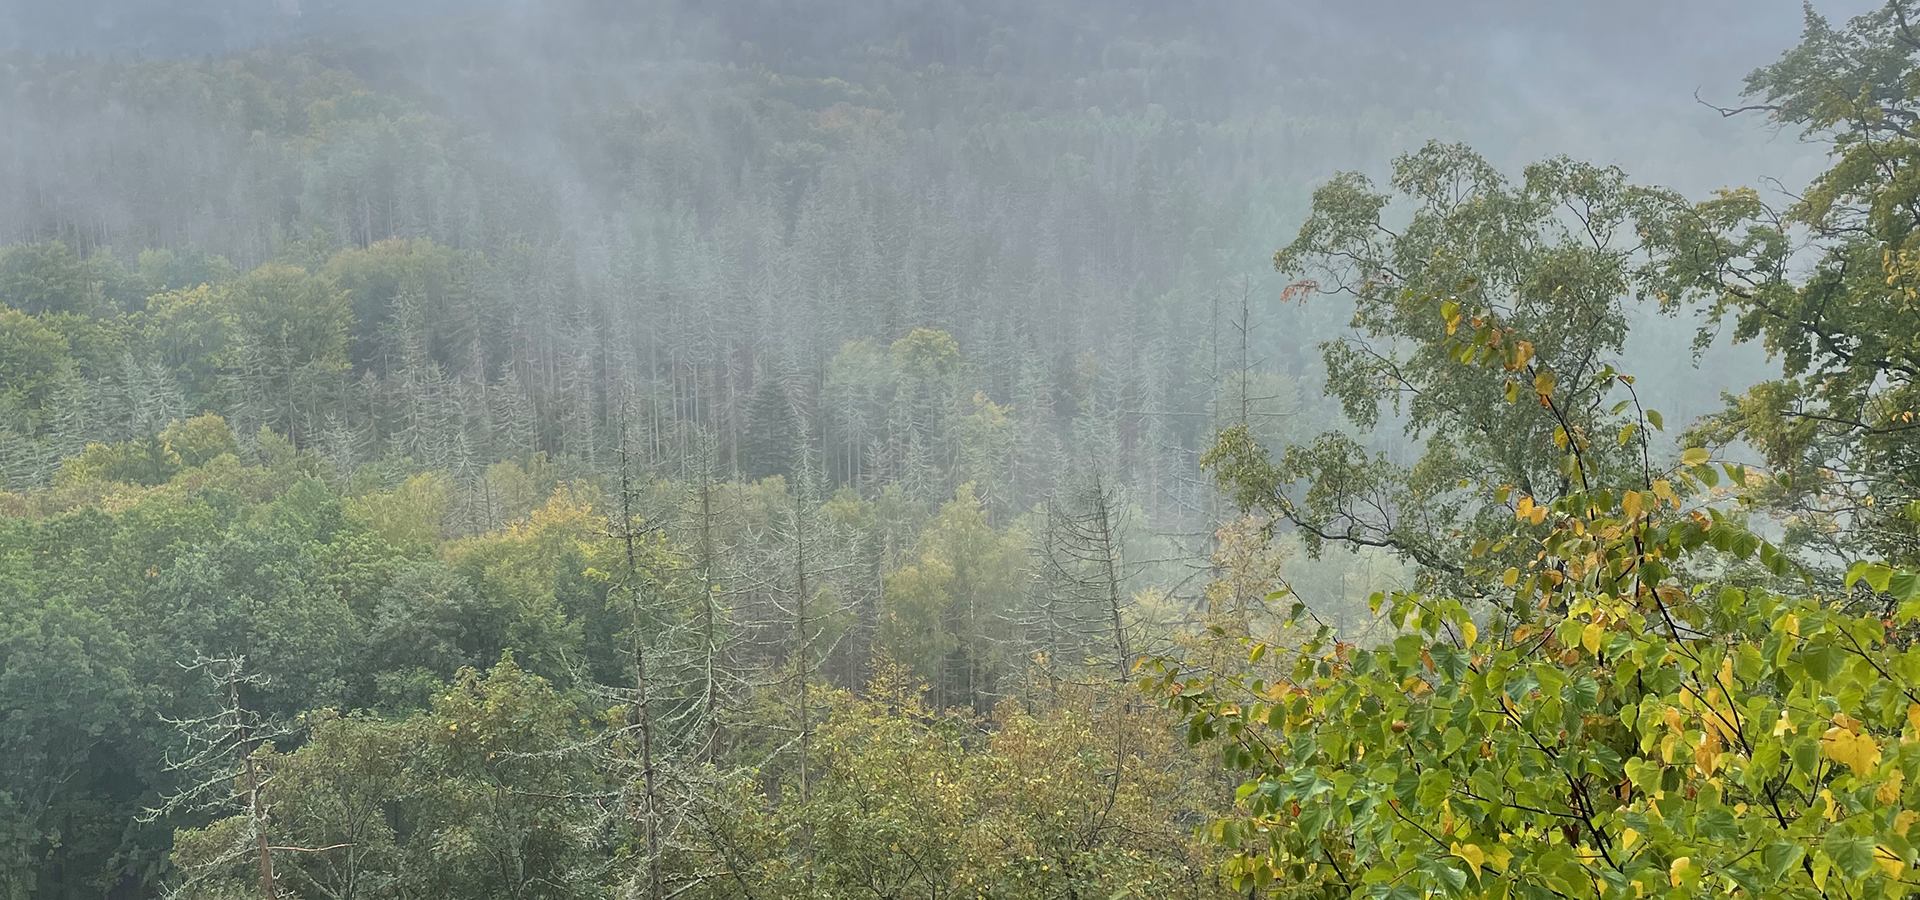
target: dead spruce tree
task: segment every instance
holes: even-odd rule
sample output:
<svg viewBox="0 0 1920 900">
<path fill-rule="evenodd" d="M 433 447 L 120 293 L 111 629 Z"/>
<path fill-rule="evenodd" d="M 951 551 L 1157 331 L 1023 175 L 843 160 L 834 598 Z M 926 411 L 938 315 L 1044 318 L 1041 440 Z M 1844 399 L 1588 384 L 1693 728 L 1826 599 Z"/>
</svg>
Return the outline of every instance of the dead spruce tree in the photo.
<svg viewBox="0 0 1920 900">
<path fill-rule="evenodd" d="M 1123 553 L 1123 512 L 1114 489 L 1096 466 L 1080 479 L 1062 488 L 1047 502 L 1045 528 L 1039 540 L 1040 572 L 1037 599 L 1021 618 L 1021 633 L 1032 635 L 1034 653 L 1043 657 L 1048 675 L 1073 679 L 1069 666 L 1083 664 L 1110 670 L 1116 683 L 1127 682 L 1136 653 L 1128 617 L 1127 565 Z"/>
<path fill-rule="evenodd" d="M 143 821 L 210 815 L 217 817 L 211 826 L 179 834 L 174 855 L 183 877 L 169 889 L 170 898 L 197 897 L 210 883 L 235 878 L 238 872 L 252 868 L 261 897 L 276 900 L 279 895 L 272 854 L 277 850 L 291 852 L 302 848 L 273 846 L 263 791 L 270 777 L 259 761 L 272 738 L 285 735 L 248 706 L 244 695 L 265 685 L 265 676 L 249 671 L 245 656 L 202 658 L 182 668 L 206 681 L 213 707 L 206 715 L 164 719 L 181 737 L 181 751 L 167 756 L 166 768 L 182 777 L 181 786 L 142 816 Z"/>
</svg>

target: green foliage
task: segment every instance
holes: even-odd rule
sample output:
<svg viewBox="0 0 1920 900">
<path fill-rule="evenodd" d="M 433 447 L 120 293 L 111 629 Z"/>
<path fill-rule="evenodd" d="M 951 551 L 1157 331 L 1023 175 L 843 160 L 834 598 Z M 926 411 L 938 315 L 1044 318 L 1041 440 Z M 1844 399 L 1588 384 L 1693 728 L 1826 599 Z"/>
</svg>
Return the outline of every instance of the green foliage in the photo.
<svg viewBox="0 0 1920 900">
<path fill-rule="evenodd" d="M 321 277 L 298 267 L 268 265 L 236 281 L 227 300 L 239 340 L 246 349 L 259 354 L 279 373 L 310 367 L 318 371 L 331 371 L 346 367 L 346 330 L 351 316 L 345 293 Z"/>
<path fill-rule="evenodd" d="M 317 712 L 309 740 L 289 755 L 261 751 L 258 762 L 272 777 L 262 799 L 276 814 L 268 827 L 282 888 L 303 896 L 517 896 L 535 898 L 598 896 L 590 806 L 572 800 L 593 770 L 581 764 L 573 739 L 579 714 L 546 683 L 504 658 L 485 674 L 463 669 L 453 686 L 433 698 L 433 709 L 396 721 Z M 251 825 L 244 814 L 184 832 L 177 839 L 174 862 L 208 894 L 247 894 L 255 874 L 251 857 L 235 864 L 224 850 Z"/>
<path fill-rule="evenodd" d="M 195 397 L 207 398 L 214 395 L 220 371 L 234 365 L 233 328 L 225 307 L 226 297 L 224 290 L 203 284 L 194 287 L 169 290 L 149 297 L 144 327 L 152 352 L 180 378 L 185 388 Z"/>
<path fill-rule="evenodd" d="M 994 692 L 1008 662 L 1000 649 L 1005 615 L 1021 592 L 1028 538 L 1020 530 L 995 531 L 969 485 L 963 485 L 952 501 L 946 503 L 918 539 L 914 555 L 887 578 L 877 637 L 878 647 L 893 660 L 915 664 L 918 675 L 933 687 L 937 706 L 965 703 L 979 708 Z"/>
<path fill-rule="evenodd" d="M 1213 837 L 1242 853 L 1230 869 L 1241 883 L 1311 885 L 1330 896 L 1357 894 L 1707 896 L 1736 890 L 1771 896 L 1902 895 L 1902 874 L 1917 858 L 1907 832 L 1920 815 L 1906 786 L 1920 732 L 1912 670 L 1920 658 L 1902 635 L 1920 615 L 1915 575 L 1865 566 L 1858 577 L 1900 605 L 1889 618 L 1850 613 L 1818 595 L 1672 578 L 1677 559 L 1713 548 L 1786 566 L 1778 550 L 1712 512 L 1668 510 L 1654 497 L 1628 492 L 1616 506 L 1601 506 L 1588 494 L 1553 504 L 1541 529 L 1522 521 L 1513 538 L 1542 549 L 1538 567 L 1502 577 L 1520 610 L 1534 589 L 1546 594 L 1529 613 L 1478 619 L 1446 597 L 1397 592 L 1387 602 L 1400 636 L 1372 650 L 1319 637 L 1261 677 L 1236 674 L 1221 679 L 1168 663 L 1149 682 L 1188 719 L 1194 741 L 1223 741 L 1225 765 L 1241 774 L 1241 815 L 1214 825 Z M 1251 659 L 1286 651 L 1256 643 Z"/>
<path fill-rule="evenodd" d="M 149 486 L 163 484 L 174 476 L 182 466 L 182 460 L 158 435 L 112 445 L 91 444 L 82 453 L 63 462 L 55 482 L 69 484 L 87 481 L 116 481 Z"/>
<path fill-rule="evenodd" d="M 740 452 L 743 474 L 750 478 L 757 479 L 790 474 L 794 457 L 803 447 L 801 424 L 786 391 L 775 377 L 763 377 L 755 390 L 747 413 L 752 424 L 743 438 Z"/>
<path fill-rule="evenodd" d="M 140 250 L 136 258 L 133 272 L 143 287 L 147 296 L 202 285 L 223 285 L 238 276 L 233 264 L 223 257 L 198 250 L 177 251 L 163 248 L 155 249 Z"/>
<path fill-rule="evenodd" d="M 890 356 L 895 366 L 908 376 L 919 379 L 936 379 L 951 374 L 959 366 L 961 359 L 958 344 L 949 333 L 932 329 L 920 328 L 893 343 L 890 349 Z"/>
<path fill-rule="evenodd" d="M 1092 696 L 1075 697 L 1046 712 L 1029 714 L 1004 703 L 994 714 L 994 734 L 971 746 L 961 720 L 929 711 L 896 671 L 882 670 L 866 701 L 837 692 L 818 738 L 820 772 L 811 802 L 785 813 L 779 824 L 804 827 L 813 839 L 810 865 L 789 876 L 795 895 L 828 898 L 873 895 L 932 899 L 956 890 L 964 896 L 1007 898 L 1042 896 L 1125 897 L 1223 897 L 1204 873 L 1209 860 L 1191 830 L 1177 823 L 1179 814 L 1199 808 L 1189 766 L 1159 716 L 1117 703 L 1101 710 Z"/>
<path fill-rule="evenodd" d="M 130 736 L 130 719 L 150 709 L 135 680 L 131 641 L 100 611 L 59 593 L 39 593 L 15 566 L 0 576 L 0 696 L 8 699 L 0 712 L 0 827 L 0 890 L 15 898 L 31 895 L 42 855 L 64 846 L 76 857 L 105 861 L 103 850 L 110 850 L 132 811 L 117 793 L 114 782 L 126 773 L 118 766 L 102 764 L 113 750 L 124 748 Z M 111 880 L 104 868 L 86 881 L 102 887 Z"/>
<path fill-rule="evenodd" d="M 177 455 L 183 465 L 190 467 L 203 466 L 224 455 L 239 455 L 241 450 L 231 429 L 223 418 L 213 414 L 204 414 L 172 423 L 158 435 L 169 451 Z"/>
<path fill-rule="evenodd" d="M 442 522 L 447 513 L 450 486 L 446 477 L 439 473 L 419 473 L 409 477 L 392 491 L 372 493 L 349 499 L 345 505 L 346 514 L 381 536 L 388 544 L 404 553 L 421 556 L 430 553 L 439 545 L 442 532 Z"/>
<path fill-rule="evenodd" d="M 98 296 L 85 263 L 66 242 L 46 241 L 41 243 L 17 244 L 0 250 L 0 304 L 34 315 L 65 312 L 87 314 L 95 312 Z"/>
<path fill-rule="evenodd" d="M 1353 296 L 1355 334 L 1322 344 L 1328 391 L 1360 430 L 1375 427 L 1388 407 L 1425 451 L 1413 464 L 1394 464 L 1344 431 L 1285 449 L 1277 467 L 1265 468 L 1264 451 L 1243 428 L 1229 431 L 1205 461 L 1245 506 L 1264 508 L 1299 525 L 1315 549 L 1324 541 L 1395 548 L 1437 574 L 1458 574 L 1469 546 L 1496 533 L 1508 510 L 1487 502 L 1479 487 L 1501 485 L 1547 501 L 1644 467 L 1645 439 L 1632 436 L 1658 417 L 1641 418 L 1629 380 L 1612 377 L 1627 334 L 1626 309 L 1636 292 L 1645 294 L 1672 247 L 1654 240 L 1684 208 L 1674 194 L 1630 185 L 1619 171 L 1559 158 L 1529 166 L 1518 183 L 1510 182 L 1478 155 L 1459 145 L 1431 144 L 1394 162 L 1391 194 L 1378 192 L 1361 175 L 1341 175 L 1315 192 L 1313 212 L 1293 243 L 1274 254 L 1275 269 L 1304 279 L 1287 291 L 1297 297 L 1317 290 Z M 1286 488 L 1303 480 L 1309 486 L 1300 501 L 1290 500 Z M 1403 204 L 1411 207 L 1400 222 L 1389 218 Z"/>
<path fill-rule="evenodd" d="M 1723 446 L 1745 441 L 1786 477 L 1762 499 L 1794 516 L 1792 539 L 1840 556 L 1853 545 L 1910 563 L 1920 560 L 1920 529 L 1902 510 L 1920 495 L 1920 458 L 1914 454 L 1920 357 L 1920 313 L 1914 302 L 1920 235 L 1914 228 L 1920 144 L 1912 128 L 1917 111 L 1911 2 L 1898 0 L 1836 28 L 1809 8 L 1802 43 L 1747 77 L 1747 94 L 1776 121 L 1799 127 L 1808 138 L 1832 144 L 1832 164 L 1785 210 L 1770 209 L 1753 190 L 1727 191 L 1678 224 L 1675 237 L 1688 249 L 1669 272 L 1676 284 L 1696 287 L 1708 297 L 1709 328 L 1731 322 L 1734 339 L 1757 341 L 1782 365 L 1781 378 L 1754 386 L 1699 428 L 1699 438 Z M 1803 254 L 1792 250 L 1802 228 L 1814 242 Z"/>
<path fill-rule="evenodd" d="M 328 259 L 323 274 L 339 289 L 347 293 L 351 306 L 350 356 L 355 366 L 383 374 L 406 364 L 418 364 L 428 359 L 453 364 L 464 343 L 482 336 L 473 333 L 480 323 L 468 319 L 475 311 L 462 281 L 472 262 L 455 251 L 428 240 L 414 241 L 387 239 L 363 249 L 346 249 Z"/>
<path fill-rule="evenodd" d="M 61 333 L 18 309 L 0 307 L 0 403 L 37 411 L 45 404 L 60 381 L 71 373 L 72 367 L 67 340 Z"/>
<path fill-rule="evenodd" d="M 1462 394 L 1449 416 L 1504 403 L 1537 404 L 1559 422 L 1541 462 L 1557 461 L 1561 483 L 1545 497 L 1493 480 L 1461 479 L 1458 491 L 1503 513 L 1500 526 L 1483 528 L 1454 573 L 1470 594 L 1437 589 L 1375 596 L 1396 636 L 1372 649 L 1342 642 L 1324 625 L 1298 648 L 1250 637 L 1244 665 L 1161 660 L 1146 684 L 1184 717 L 1191 742 L 1220 745 L 1227 769 L 1240 773 L 1239 814 L 1214 824 L 1211 837 L 1239 853 L 1228 868 L 1237 885 L 1331 896 L 1766 896 L 1904 895 L 1903 873 L 1920 855 L 1906 835 L 1920 815 L 1904 787 L 1920 738 L 1919 654 L 1906 636 L 1920 617 L 1920 578 L 1880 564 L 1855 566 L 1844 587 L 1863 582 L 1874 595 L 1834 599 L 1810 589 L 1786 553 L 1713 505 L 1710 490 L 1722 482 L 1760 489 L 1766 480 L 1690 447 L 1672 468 L 1656 470 L 1635 435 L 1657 420 L 1638 408 L 1611 443 L 1558 413 L 1564 398 L 1633 382 L 1604 368 L 1573 385 L 1542 367 L 1525 401 L 1490 378 Z M 1462 378 L 1519 371 L 1537 356 L 1500 317 L 1475 320 L 1467 333 L 1446 300 L 1447 336 L 1432 343 Z M 1286 505 L 1289 475 L 1240 429 L 1226 433 L 1208 460 L 1244 506 Z M 1635 448 L 1639 465 L 1609 465 L 1597 447 Z M 1376 496 L 1384 477 L 1358 493 Z"/>
<path fill-rule="evenodd" d="M 1868 552 L 1910 561 L 1907 314 L 1904 278 L 1912 53 L 1909 3 L 1892 3 L 1837 32 L 1811 13 L 1803 45 L 1748 80 L 1778 117 L 1837 140 L 1836 164 L 1782 220 L 1745 189 L 1687 206 L 1668 193 L 1628 187 L 1617 173 L 1558 161 L 1531 168 L 1517 190 L 1460 148 L 1431 147 L 1396 163 L 1394 188 L 1415 206 L 1410 221 L 1386 224 L 1394 200 L 1345 175 L 1315 193 L 1315 213 L 1275 264 L 1292 275 L 1326 275 L 1357 300 L 1356 336 L 1326 345 L 1330 391 L 1359 425 L 1377 423 L 1388 400 L 1427 449 L 1419 464 L 1397 467 L 1341 433 L 1272 456 L 1242 427 L 1225 432 L 1205 460 L 1240 506 L 1290 519 L 1315 539 L 1394 548 L 1430 570 L 1421 590 L 1375 595 L 1391 637 L 1374 647 L 1343 642 L 1325 625 L 1299 644 L 1219 631 L 1203 653 L 1161 660 L 1144 684 L 1183 716 L 1190 742 L 1215 747 L 1240 782 L 1236 815 L 1213 823 L 1209 837 L 1238 854 L 1226 867 L 1238 887 L 1292 895 L 1397 897 L 1906 896 L 1920 803 L 1907 785 L 1920 761 L 1919 575 L 1890 562 L 1858 562 L 1830 582 L 1818 581 L 1728 503 L 1807 514 L 1786 535 L 1851 559 Z M 1625 304 L 1636 297 L 1670 308 L 1695 298 L 1781 359 L 1785 378 L 1756 386 L 1694 432 L 1672 466 L 1657 465 L 1647 433 L 1664 425 L 1613 366 L 1624 345 Z M 1804 282 L 1791 277 L 1789 226 L 1810 228 L 1824 257 Z M 1777 475 L 1715 462 L 1705 446 L 1744 440 L 1760 448 Z M 1223 661 L 1218 650 L 1236 639 L 1244 655 Z"/>
</svg>

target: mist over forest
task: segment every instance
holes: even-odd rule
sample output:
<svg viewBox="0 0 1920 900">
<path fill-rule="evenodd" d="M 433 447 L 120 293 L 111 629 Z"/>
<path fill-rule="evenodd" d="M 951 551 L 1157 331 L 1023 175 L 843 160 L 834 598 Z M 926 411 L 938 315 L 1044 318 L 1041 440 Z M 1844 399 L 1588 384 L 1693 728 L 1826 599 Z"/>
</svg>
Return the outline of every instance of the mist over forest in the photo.
<svg viewBox="0 0 1920 900">
<path fill-rule="evenodd" d="M 1114 1 L 603 0 L 0 0 L 0 900 L 622 898 L 1557 898 L 1906 896 L 1920 847 L 1920 316 L 1920 2 Z"/>
</svg>

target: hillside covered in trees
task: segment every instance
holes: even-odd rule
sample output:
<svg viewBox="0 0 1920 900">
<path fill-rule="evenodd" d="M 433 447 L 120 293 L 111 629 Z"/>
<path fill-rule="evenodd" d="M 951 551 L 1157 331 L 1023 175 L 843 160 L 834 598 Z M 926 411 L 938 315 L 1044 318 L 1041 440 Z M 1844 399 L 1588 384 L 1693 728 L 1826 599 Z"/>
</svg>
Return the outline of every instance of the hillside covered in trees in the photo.
<svg viewBox="0 0 1920 900">
<path fill-rule="evenodd" d="M 572 2 L 374 11 L 349 2 L 238 12 L 216 2 L 11 13 L 22 46 L 0 55 L 0 884 L 5 898 L 922 898 L 1903 896 L 1920 860 L 1920 576 L 1914 172 L 1920 53 L 1906 0 L 1765 45 L 1735 110 L 1684 97 L 1690 119 L 1647 114 L 1634 140 L 1555 120 L 1483 43 L 1411 37 L 1468 26 L 1424 11 L 1367 27 L 1325 5 L 962 2 L 941 7 Z M 1643 9 L 1587 25 L 1593 48 L 1637 41 L 1669 14 Z M 1712 190 L 1744 171 L 1811 183 Z M 1579 25 L 1513 14 L 1508 38 Z M 1645 163 L 1674 190 L 1583 155 Z"/>
</svg>

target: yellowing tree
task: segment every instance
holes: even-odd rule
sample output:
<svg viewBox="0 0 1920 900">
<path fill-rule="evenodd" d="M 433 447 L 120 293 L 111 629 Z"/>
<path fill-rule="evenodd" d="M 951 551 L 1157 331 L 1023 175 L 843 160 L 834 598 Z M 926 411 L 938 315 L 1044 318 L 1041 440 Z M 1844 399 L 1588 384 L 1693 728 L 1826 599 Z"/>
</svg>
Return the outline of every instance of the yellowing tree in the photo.
<svg viewBox="0 0 1920 900">
<path fill-rule="evenodd" d="M 878 645 L 893 659 L 909 667 L 932 686 L 936 706 L 964 703 L 984 712 L 1004 664 L 998 649 L 1006 611 L 1023 588 L 1028 538 L 1019 527 L 1002 532 L 993 528 L 971 485 L 963 485 L 920 536 L 914 556 L 887 578 L 879 626 Z"/>
<path fill-rule="evenodd" d="M 1475 425 L 1529 420 L 1537 439 L 1507 447 L 1509 465 L 1378 473 L 1365 455 L 1337 453 L 1339 464 L 1302 468 L 1296 452 L 1277 465 L 1243 427 L 1226 433 L 1208 461 L 1241 503 L 1342 538 L 1390 545 L 1445 576 L 1373 600 L 1395 633 L 1376 647 L 1341 643 L 1326 626 L 1296 647 L 1241 637 L 1247 665 L 1226 667 L 1163 659 L 1145 683 L 1183 716 L 1192 742 L 1217 745 L 1239 781 L 1237 814 L 1212 824 L 1211 837 L 1237 853 L 1227 871 L 1244 890 L 1273 888 L 1301 896 L 1406 898 L 1905 897 L 1920 853 L 1920 645 L 1920 575 L 1865 562 L 1826 586 L 1741 521 L 1722 485 L 1762 492 L 1768 479 L 1694 446 L 1663 463 L 1645 437 L 1660 419 L 1638 404 L 1633 379 L 1605 365 L 1548 353 L 1551 297 L 1516 312 L 1504 298 L 1434 284 L 1381 293 L 1374 312 L 1419 361 L 1410 382 L 1436 435 L 1472 433 L 1464 447 L 1508 433 Z M 1472 525 L 1443 511 L 1424 521 L 1454 523 L 1436 544 L 1404 527 L 1425 515 L 1421 503 L 1474 510 Z M 1344 511 L 1387 508 L 1399 531 L 1366 531 Z M 1314 478 L 1300 506 L 1289 483 Z M 1419 260 L 1455 259 L 1446 242 Z M 1567 303 L 1608 304 L 1600 293 Z M 1439 439 L 1428 450 L 1454 458 Z"/>
</svg>

